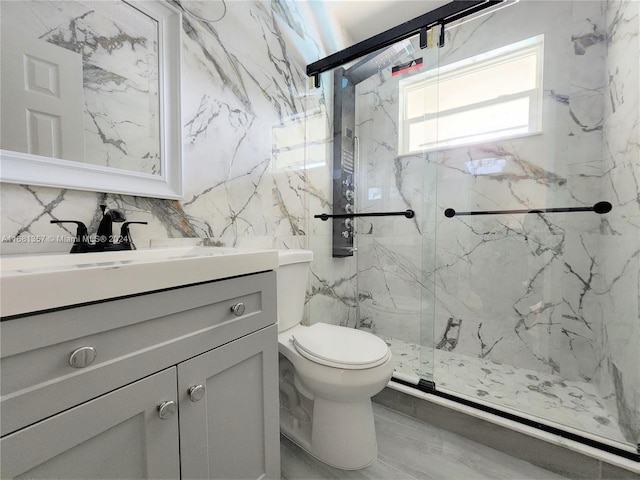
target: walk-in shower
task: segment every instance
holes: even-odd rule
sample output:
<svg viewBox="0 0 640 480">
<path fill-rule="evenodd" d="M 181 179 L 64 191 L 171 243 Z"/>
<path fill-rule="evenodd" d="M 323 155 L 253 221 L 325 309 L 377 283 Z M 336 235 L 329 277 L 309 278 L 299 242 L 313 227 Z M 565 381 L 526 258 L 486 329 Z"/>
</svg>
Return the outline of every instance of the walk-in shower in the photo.
<svg viewBox="0 0 640 480">
<path fill-rule="evenodd" d="M 640 3 L 620 0 L 596 1 L 523 1 L 488 9 L 446 25 L 443 47 L 419 34 L 403 40 L 402 58 L 394 58 L 353 81 L 351 138 L 353 212 L 415 212 L 415 216 L 353 217 L 346 237 L 354 240 L 355 256 L 331 260 L 340 273 L 315 272 L 313 294 L 324 298 L 309 302 L 311 322 L 333 315 L 335 322 L 372 331 L 390 343 L 396 363 L 394 379 L 514 415 L 630 455 L 637 455 L 640 442 L 640 327 L 639 306 L 640 248 L 640 42 L 638 38 Z M 334 212 L 341 213 L 335 191 L 346 183 L 335 171 L 343 161 L 342 144 L 334 155 Z M 333 84 L 333 72 L 320 73 L 321 83 L 334 85 L 333 95 L 341 95 L 343 80 Z M 356 60 L 336 73 L 338 79 L 361 61 Z M 345 134 L 344 125 L 338 123 L 334 138 Z"/>
</svg>

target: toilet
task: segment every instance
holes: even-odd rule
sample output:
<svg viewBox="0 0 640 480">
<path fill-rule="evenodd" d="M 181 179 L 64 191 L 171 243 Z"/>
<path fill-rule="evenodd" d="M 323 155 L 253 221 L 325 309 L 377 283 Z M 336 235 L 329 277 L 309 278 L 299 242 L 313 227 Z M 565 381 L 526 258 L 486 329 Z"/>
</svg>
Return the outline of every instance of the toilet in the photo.
<svg viewBox="0 0 640 480">
<path fill-rule="evenodd" d="M 313 252 L 305 250 L 281 250 L 279 254 L 279 267 L 277 271 L 277 301 L 278 317 L 280 412 L 281 432 L 289 439 L 326 464 L 346 470 L 365 468 L 375 460 L 378 452 L 371 398 L 386 386 L 393 372 L 391 353 L 387 343 L 374 335 L 364 331 L 322 323 L 305 326 L 301 325 L 303 315 L 309 266 L 313 258 Z"/>
</svg>

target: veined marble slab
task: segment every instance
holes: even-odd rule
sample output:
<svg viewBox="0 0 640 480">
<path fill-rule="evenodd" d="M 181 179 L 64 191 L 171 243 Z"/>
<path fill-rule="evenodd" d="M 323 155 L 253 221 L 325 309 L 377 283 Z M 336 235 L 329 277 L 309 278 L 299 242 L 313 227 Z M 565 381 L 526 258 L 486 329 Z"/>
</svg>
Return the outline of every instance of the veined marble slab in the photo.
<svg viewBox="0 0 640 480">
<path fill-rule="evenodd" d="M 621 431 L 615 413 L 608 410 L 605 402 L 595 385 L 586 382 L 570 381 L 559 376 L 495 363 L 487 360 L 426 347 L 388 337 L 382 337 L 391 348 L 396 372 L 404 376 L 434 380 L 437 386 L 493 404 L 498 408 L 503 406 L 564 425 L 622 443 L 628 444 Z"/>
<path fill-rule="evenodd" d="M 383 69 L 356 87 L 356 130 L 360 152 L 358 193 L 359 211 L 415 209 L 417 214 L 415 223 L 392 218 L 358 222 L 358 288 L 359 328 L 412 343 L 430 345 L 453 354 L 549 375 L 545 380 L 578 386 L 570 398 L 541 387 L 537 395 L 548 400 L 537 411 L 554 416 L 553 402 L 581 409 L 571 402 L 580 394 L 579 385 L 589 385 L 584 396 L 606 405 L 605 411 L 614 412 L 626 443 L 640 442 L 640 372 L 639 271 L 640 245 L 638 187 L 640 175 L 639 62 L 640 3 L 631 1 L 559 2 L 522 1 L 446 28 L 445 45 L 435 58 L 429 49 L 420 53 L 424 60 L 423 72 L 404 74 L 404 79 L 537 35 L 544 35 L 543 133 L 399 157 L 399 79 Z M 550 207 L 591 206 L 599 201 L 611 201 L 613 209 L 609 214 L 580 213 L 443 217 L 446 207 L 460 211 L 530 209 Z M 597 434 L 606 429 L 607 415 L 593 414 L 599 418 L 583 424 Z M 501 169 L 482 172 L 468 167 L 472 163 L 501 164 Z M 504 398 L 512 398 L 515 393 L 506 385 Z M 490 394 L 499 394 L 495 383 Z M 537 386 L 524 382 L 527 389 Z"/>
</svg>

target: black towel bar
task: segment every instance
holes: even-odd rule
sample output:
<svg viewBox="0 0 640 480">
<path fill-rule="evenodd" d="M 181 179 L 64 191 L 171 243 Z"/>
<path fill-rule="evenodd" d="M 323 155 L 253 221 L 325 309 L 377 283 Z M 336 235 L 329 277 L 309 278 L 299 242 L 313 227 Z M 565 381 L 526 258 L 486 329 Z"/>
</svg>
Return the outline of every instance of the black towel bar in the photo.
<svg viewBox="0 0 640 480">
<path fill-rule="evenodd" d="M 408 210 L 399 212 L 382 212 L 360 213 L 333 214 L 328 214 L 324 213 L 316 215 L 314 215 L 314 218 L 318 218 L 324 221 L 328 220 L 330 218 L 345 218 L 364 217 L 387 216 L 404 216 L 407 218 L 411 218 L 415 217 L 415 212 L 409 208 Z"/>
<path fill-rule="evenodd" d="M 591 207 L 572 207 L 558 208 L 536 209 L 510 210 L 483 211 L 461 212 L 456 212 L 453 208 L 448 208 L 444 211 L 444 215 L 449 218 L 456 216 L 475 215 L 515 214 L 542 213 L 582 212 L 594 212 L 600 214 L 611 212 L 612 207 L 611 203 L 602 200 Z"/>
</svg>

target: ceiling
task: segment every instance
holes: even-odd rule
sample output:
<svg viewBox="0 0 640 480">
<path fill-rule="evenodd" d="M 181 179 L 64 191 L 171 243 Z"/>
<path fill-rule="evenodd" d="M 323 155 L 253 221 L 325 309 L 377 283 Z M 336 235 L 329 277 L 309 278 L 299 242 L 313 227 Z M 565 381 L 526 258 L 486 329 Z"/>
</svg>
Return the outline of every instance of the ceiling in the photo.
<svg viewBox="0 0 640 480">
<path fill-rule="evenodd" d="M 450 2 L 449 0 L 344 0 L 324 0 L 324 6 L 342 28 L 345 36 L 353 44 L 357 43 L 433 10 Z"/>
</svg>

